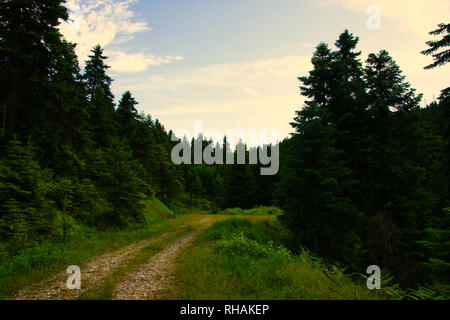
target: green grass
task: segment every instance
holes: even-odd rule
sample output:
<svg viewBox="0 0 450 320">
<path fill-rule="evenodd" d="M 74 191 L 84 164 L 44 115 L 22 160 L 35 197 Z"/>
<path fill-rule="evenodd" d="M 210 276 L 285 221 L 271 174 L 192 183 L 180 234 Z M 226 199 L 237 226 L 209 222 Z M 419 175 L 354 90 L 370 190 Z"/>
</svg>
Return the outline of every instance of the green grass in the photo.
<svg viewBox="0 0 450 320">
<path fill-rule="evenodd" d="M 158 221 L 169 218 L 173 218 L 176 216 L 175 212 L 167 207 L 164 203 L 159 200 L 157 198 L 146 201 L 145 200 L 143 213 L 145 220 L 145 224 L 149 225 Z"/>
<path fill-rule="evenodd" d="M 231 208 L 226 209 L 221 212 L 220 213 L 220 214 L 229 215 L 242 215 L 246 216 L 261 215 L 282 215 L 284 211 L 277 207 L 272 206 L 266 207 L 268 206 L 259 206 L 251 209 Z"/>
<path fill-rule="evenodd" d="M 166 231 L 179 229 L 185 225 L 186 216 L 182 215 L 174 219 L 167 219 L 176 215 L 159 200 L 154 199 L 146 202 L 144 211 L 145 223 L 132 225 L 124 230 L 115 230 L 101 231 L 83 226 L 79 226 L 77 233 L 66 239 L 50 239 L 30 248 L 24 248 L 13 254 L 3 255 L 0 261 L 0 299 L 11 299 L 22 287 L 41 280 L 64 269 L 70 265 L 81 265 L 92 257 L 115 250 L 131 243 L 160 234 Z"/>
<path fill-rule="evenodd" d="M 396 288 L 388 288 L 372 291 L 366 288 L 366 281 L 362 276 L 356 281 L 336 268 L 328 268 L 322 262 L 305 251 L 298 255 L 294 255 L 281 244 L 289 239 L 289 234 L 275 221 L 256 220 L 251 217 L 247 219 L 231 219 L 217 223 L 198 239 L 195 245 L 186 250 L 181 256 L 178 262 L 177 281 L 176 287 L 171 292 L 172 299 L 294 299 L 298 300 L 321 299 L 389 299 L 394 297 L 396 293 Z"/>
</svg>

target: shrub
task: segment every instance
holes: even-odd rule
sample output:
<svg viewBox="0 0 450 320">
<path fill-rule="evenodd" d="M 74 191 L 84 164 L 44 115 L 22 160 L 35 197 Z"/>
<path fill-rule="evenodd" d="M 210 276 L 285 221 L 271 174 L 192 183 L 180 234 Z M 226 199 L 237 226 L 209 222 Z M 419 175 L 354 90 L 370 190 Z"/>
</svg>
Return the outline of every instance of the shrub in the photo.
<svg viewBox="0 0 450 320">
<path fill-rule="evenodd" d="M 243 210 L 240 208 L 229 208 L 225 209 L 222 213 L 222 214 L 229 215 L 244 215 L 244 210 Z"/>
<path fill-rule="evenodd" d="M 48 196 L 49 192 L 52 188 L 52 173 L 50 170 L 42 169 L 35 158 L 32 144 L 24 145 L 16 140 L 12 140 L 7 147 L 7 156 L 0 161 L 0 239 L 8 241 L 14 241 L 17 248 L 25 246 L 31 245 L 43 235 L 54 234 L 58 232 L 58 227 L 55 220 L 57 209 L 55 204 Z"/>
<path fill-rule="evenodd" d="M 272 242 L 265 244 L 259 242 L 255 240 L 250 239 L 245 236 L 243 232 L 239 232 L 238 234 L 235 233 L 231 235 L 231 238 L 223 240 L 218 241 L 215 246 L 214 250 L 217 252 L 226 254 L 228 256 L 241 255 L 245 255 L 253 257 L 261 258 L 265 258 L 273 255 L 277 255 L 283 257 L 289 258 L 291 255 L 289 251 L 285 248 L 281 246 L 275 247 Z"/>
<path fill-rule="evenodd" d="M 246 210 L 246 214 L 255 215 L 281 215 L 285 212 L 279 208 L 274 206 L 259 206 L 249 210 Z"/>
<path fill-rule="evenodd" d="M 268 207 L 264 206 L 259 206 L 251 209 L 232 208 L 228 208 L 222 211 L 221 214 L 230 215 L 281 215 L 284 213 L 283 212 L 280 208 L 272 206 Z"/>
</svg>

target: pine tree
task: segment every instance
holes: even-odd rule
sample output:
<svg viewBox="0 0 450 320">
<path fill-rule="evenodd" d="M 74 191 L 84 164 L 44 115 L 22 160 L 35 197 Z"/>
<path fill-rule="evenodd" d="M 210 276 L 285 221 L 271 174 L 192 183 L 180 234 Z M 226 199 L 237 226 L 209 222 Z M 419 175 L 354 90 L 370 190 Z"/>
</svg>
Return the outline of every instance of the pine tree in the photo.
<svg viewBox="0 0 450 320">
<path fill-rule="evenodd" d="M 436 41 L 428 41 L 426 44 L 430 47 L 420 53 L 427 55 L 432 55 L 435 62 L 425 67 L 425 69 L 431 69 L 445 64 L 450 61 L 450 49 L 444 49 L 450 46 L 450 24 L 441 23 L 436 30 L 430 32 L 429 34 L 435 36 L 443 34 L 443 39 Z M 437 51 L 443 48 L 443 51 L 437 52 Z"/>
<path fill-rule="evenodd" d="M 7 155 L 5 159 L 0 160 L 0 237 L 4 240 L 9 240 L 13 239 L 18 247 L 33 244 L 42 235 L 46 235 L 57 232 L 56 221 L 56 212 L 52 203 L 48 196 L 48 192 L 51 178 L 51 172 L 47 170 L 43 170 L 36 161 L 32 145 L 29 143 L 25 146 L 21 144 L 18 140 L 12 138 L 7 147 Z"/>
<path fill-rule="evenodd" d="M 442 142 L 439 152 L 439 162 L 434 172 L 433 188 L 436 192 L 438 199 L 435 212 L 427 221 L 426 237 L 421 243 L 428 251 L 427 257 L 429 257 L 425 264 L 426 267 L 434 271 L 432 275 L 434 281 L 442 279 L 447 282 L 450 271 L 450 255 L 448 251 L 449 239 L 450 184 L 450 86 L 441 91 L 439 99 L 439 104 L 435 107 L 436 111 L 433 123 L 436 132 L 441 136 Z M 432 55 L 435 62 L 425 67 L 425 69 L 430 69 L 447 64 L 450 60 L 450 28 L 450 24 L 441 23 L 436 30 L 429 33 L 432 35 L 443 35 L 442 40 L 426 42 L 429 48 L 421 52 L 425 55 Z"/>
<path fill-rule="evenodd" d="M 116 133 L 116 128 L 114 116 L 114 97 L 111 91 L 110 87 L 112 80 L 106 73 L 109 68 L 110 67 L 104 63 L 107 57 L 103 55 L 103 49 L 98 45 L 91 50 L 92 54 L 86 62 L 85 71 L 83 77 L 90 104 L 90 115 L 92 127 L 94 135 L 94 140 L 98 143 L 100 147 L 107 147 Z"/>
<path fill-rule="evenodd" d="M 423 227 L 424 217 L 430 210 L 432 203 L 430 193 L 425 190 L 428 168 L 425 164 L 435 146 L 424 133 L 426 129 L 418 117 L 421 95 L 416 95 L 391 57 L 384 51 L 369 56 L 365 70 L 358 58 L 360 53 L 355 50 L 359 39 L 345 30 L 336 43 L 337 51 L 331 51 L 325 43 L 319 45 L 312 59 L 314 68 L 308 77 L 300 77 L 302 94 L 310 98 L 291 124 L 296 130 L 291 139 L 283 143 L 281 175 L 277 195 L 278 201 L 286 212 L 284 219 L 297 236 L 300 242 L 325 257 L 344 262 L 354 269 L 369 261 L 368 249 L 382 255 L 376 257 L 380 262 L 385 261 L 385 267 L 406 275 L 402 280 L 404 284 L 415 276 L 410 257 L 402 254 L 408 249 L 418 256 L 422 253 L 416 242 Z M 400 241 L 381 240 L 400 247 L 390 249 L 398 255 L 392 260 L 386 252 L 377 250 L 378 244 L 366 240 L 369 236 L 379 240 L 387 234 L 373 234 L 378 227 L 369 223 L 381 221 L 392 221 L 394 230 L 398 225 Z M 406 267 L 408 272 L 401 271 L 401 267 Z"/>
<path fill-rule="evenodd" d="M 330 71 L 334 76 L 333 88 L 331 98 L 330 109 L 331 121 L 336 125 L 337 133 L 336 148 L 342 151 L 342 159 L 346 164 L 344 165 L 352 171 L 352 175 L 355 185 L 351 189 L 347 190 L 347 194 L 354 199 L 356 206 L 360 205 L 359 200 L 363 199 L 364 189 L 366 183 L 364 175 L 365 169 L 365 163 L 369 156 L 367 146 L 368 138 L 366 134 L 367 124 L 367 120 L 370 116 L 367 110 L 367 98 L 364 85 L 362 64 L 359 58 L 361 52 L 355 52 L 359 40 L 358 36 L 357 38 L 346 29 L 339 37 L 335 44 L 338 49 L 335 53 L 335 61 L 333 67 Z"/>
<path fill-rule="evenodd" d="M 440 102 L 438 107 L 437 118 L 437 126 L 443 138 L 444 143 L 441 151 L 442 159 L 442 163 L 443 181 L 442 186 L 444 198 L 446 199 L 446 205 L 450 206 L 448 199 L 450 194 L 450 155 L 450 87 L 443 89 L 439 98 Z M 433 64 L 425 67 L 425 69 L 430 69 L 439 66 L 443 66 L 450 61 L 450 49 L 445 49 L 450 46 L 450 24 L 441 23 L 436 30 L 430 32 L 431 35 L 439 35 L 444 34 L 442 39 L 437 41 L 429 41 L 426 43 L 430 48 L 421 52 L 426 55 L 432 54 L 435 61 Z M 443 48 L 443 51 L 437 53 L 435 52 Z"/>
<path fill-rule="evenodd" d="M 370 54 L 367 60 L 367 64 L 365 70 L 365 78 L 371 104 L 372 116 L 379 117 L 389 113 L 389 111 L 397 110 L 400 111 L 408 111 L 418 107 L 420 101 L 423 95 L 416 95 L 415 91 L 405 79 L 399 67 L 386 50 L 382 50 L 379 54 Z"/>
<path fill-rule="evenodd" d="M 420 260 L 422 254 L 417 242 L 424 227 L 424 222 L 429 214 L 433 205 L 433 195 L 426 189 L 428 173 L 431 169 L 436 142 L 426 124 L 420 119 L 420 106 L 421 94 L 416 94 L 404 77 L 399 67 L 386 51 L 382 50 L 379 54 L 370 54 L 365 69 L 365 77 L 369 100 L 370 119 L 367 132 L 369 137 L 370 156 L 367 162 L 367 179 L 370 183 L 366 193 L 366 205 L 363 210 L 372 217 L 370 221 L 375 226 L 370 231 L 369 251 L 373 258 L 384 262 L 386 268 L 394 271 L 401 283 L 410 284 L 417 280 L 417 265 L 412 258 Z M 399 236 L 397 241 L 390 241 L 395 233 Z M 386 248 L 383 252 L 373 249 L 376 247 Z M 378 226 L 385 225 L 384 229 Z"/>
<path fill-rule="evenodd" d="M 449 252 L 450 244 L 450 207 L 444 209 L 440 215 L 432 218 L 429 223 L 426 229 L 426 238 L 420 242 L 428 251 L 427 258 L 424 263 L 426 270 L 432 271 L 428 275 L 433 281 L 437 282 L 448 283 L 450 271 L 450 250 Z"/>
<path fill-rule="evenodd" d="M 230 157 L 233 157 L 235 165 L 226 165 L 224 169 L 224 188 L 225 208 L 233 208 L 237 207 L 245 209 L 249 209 L 256 205 L 257 197 L 256 182 L 251 168 L 248 164 L 248 152 L 245 144 L 240 140 L 236 146 L 233 153 L 230 149 L 227 141 L 224 137 L 224 145 L 230 154 Z M 238 149 L 242 149 L 245 157 L 245 163 L 242 164 L 238 163 Z"/>
<path fill-rule="evenodd" d="M 325 43 L 319 44 L 312 58 L 313 69 L 308 77 L 302 77 L 298 78 L 302 82 L 301 93 L 315 102 L 321 107 L 329 110 L 324 116 L 329 117 L 325 120 L 336 125 L 336 148 L 342 151 L 342 159 L 346 163 L 346 167 L 353 171 L 353 181 L 358 184 L 358 188 L 364 188 L 364 181 L 359 181 L 363 177 L 358 174 L 364 170 L 364 162 L 368 155 L 368 150 L 366 149 L 367 137 L 364 133 L 369 115 L 366 108 L 366 97 L 362 66 L 359 60 L 360 52 L 355 51 L 359 39 L 346 29 L 339 37 L 335 44 L 338 50 L 332 52 Z M 356 197 L 355 193 L 358 189 L 352 188 L 346 191 L 350 197 Z"/>
<path fill-rule="evenodd" d="M 281 199 L 281 203 L 286 212 L 287 225 L 295 232 L 301 243 L 318 253 L 333 260 L 345 261 L 354 266 L 361 262 L 364 245 L 362 241 L 364 216 L 354 203 L 359 194 L 358 181 L 358 173 L 364 169 L 362 163 L 367 152 L 364 147 L 365 137 L 361 134 L 364 130 L 364 123 L 368 116 L 364 106 L 365 96 L 362 66 L 358 58 L 360 53 L 354 51 L 359 40 L 346 30 L 336 42 L 337 51 L 331 51 L 325 43 L 319 44 L 312 59 L 314 68 L 307 77 L 300 77 L 302 94 L 310 98 L 291 124 L 296 131 L 290 141 L 284 143 L 283 165 L 280 171 L 281 179 L 277 193 Z"/>
<path fill-rule="evenodd" d="M 317 47 L 311 61 L 314 67 L 309 73 L 309 76 L 299 77 L 298 80 L 302 82 L 301 90 L 301 94 L 312 99 L 321 106 L 325 107 L 329 106 L 331 99 L 331 91 L 334 81 L 333 73 L 331 71 L 334 60 L 333 54 L 326 43 L 320 43 Z"/>
<path fill-rule="evenodd" d="M 105 214 L 105 219 L 106 225 L 111 225 L 126 226 L 135 221 L 142 221 L 142 212 L 143 206 L 142 202 L 149 194 L 149 190 L 145 183 L 141 178 L 143 169 L 137 160 L 134 160 L 130 151 L 123 142 L 113 139 L 110 147 L 105 150 L 103 154 L 104 164 L 99 168 L 98 179 L 99 185 L 109 203 L 113 206 Z"/>
<path fill-rule="evenodd" d="M 329 122 L 329 110 L 320 106 L 315 102 L 309 101 L 301 111 L 297 111 L 297 116 L 292 124 L 296 132 L 288 143 L 284 145 L 283 165 L 280 170 L 281 180 L 278 191 L 283 197 L 282 206 L 286 213 L 284 219 L 288 227 L 293 230 L 301 244 L 306 246 L 315 252 L 334 261 L 345 261 L 354 265 L 359 254 L 360 239 L 357 231 L 361 222 L 361 215 L 346 195 L 345 191 L 353 182 L 350 177 L 350 170 L 344 166 L 344 162 L 340 160 L 341 152 L 335 148 L 336 138 L 336 126 Z"/>
<path fill-rule="evenodd" d="M 120 99 L 119 104 L 117 109 L 117 113 L 119 117 L 120 121 L 121 124 L 125 125 L 132 121 L 132 120 L 136 120 L 138 113 L 135 107 L 138 103 L 135 99 L 131 94 L 130 91 L 126 91 L 123 95 L 121 101 Z"/>
<path fill-rule="evenodd" d="M 116 111 L 116 118 L 119 125 L 118 132 L 119 130 L 119 136 L 123 138 L 126 137 L 129 139 L 135 136 L 134 131 L 136 129 L 138 117 L 138 113 L 135 107 L 138 103 L 134 98 L 128 90 L 123 95 L 120 101 Z"/>
<path fill-rule="evenodd" d="M 86 99 L 86 93 L 75 52 L 76 45 L 66 42 L 64 39 L 61 47 L 63 60 L 58 66 L 52 81 L 52 89 L 56 98 L 54 110 L 48 110 L 49 124 L 49 134 L 44 138 L 48 141 L 52 141 L 53 148 L 52 152 L 48 155 L 46 160 L 57 174 L 64 174 L 77 175 L 78 165 L 75 163 L 79 161 L 77 154 L 93 142 L 92 141 L 90 122 L 89 105 Z"/>
<path fill-rule="evenodd" d="M 418 110 L 422 95 L 416 95 L 414 91 L 406 81 L 399 67 L 386 51 L 382 50 L 379 54 L 369 54 L 365 71 L 365 78 L 368 95 L 368 103 L 370 115 L 366 131 L 367 135 L 370 139 L 366 142 L 370 151 L 370 156 L 367 160 L 366 178 L 368 187 L 365 193 L 365 202 L 364 211 L 371 215 L 385 211 L 387 207 L 393 203 L 399 203 L 393 199 L 405 196 L 414 198 L 413 194 L 406 190 L 414 191 L 418 189 L 417 185 L 410 182 L 402 186 L 402 181 L 406 175 L 421 177 L 419 166 L 416 171 L 408 171 L 404 166 L 408 165 L 404 158 L 407 153 L 411 156 L 418 154 L 417 144 L 422 138 L 419 132 L 414 131 L 413 124 L 419 121 L 414 112 Z M 415 137 L 410 136 L 409 140 L 415 143 L 406 145 L 405 140 L 408 134 Z M 407 152 L 405 146 L 411 147 Z"/>
<path fill-rule="evenodd" d="M 56 154 L 63 145 L 78 146 L 86 138 L 83 93 L 83 88 L 77 82 L 78 67 L 73 49 L 74 45 L 64 41 L 57 28 L 61 21 L 67 21 L 68 17 L 67 10 L 63 5 L 64 1 L 59 0 L 39 1 L 8 0 L 0 2 L 0 114 L 3 143 L 15 135 L 22 141 L 26 141 L 31 134 L 34 144 L 38 147 L 37 156 L 52 164 L 58 161 Z"/>
</svg>

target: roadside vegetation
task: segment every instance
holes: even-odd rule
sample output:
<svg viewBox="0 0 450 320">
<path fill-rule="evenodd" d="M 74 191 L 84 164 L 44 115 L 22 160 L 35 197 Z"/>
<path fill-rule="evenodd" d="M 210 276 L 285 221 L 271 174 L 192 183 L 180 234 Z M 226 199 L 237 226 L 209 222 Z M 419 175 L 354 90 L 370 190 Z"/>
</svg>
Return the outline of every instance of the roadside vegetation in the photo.
<svg viewBox="0 0 450 320">
<path fill-rule="evenodd" d="M 185 214 L 192 213 L 191 209 L 182 206 L 170 209 L 157 199 L 153 199 L 143 202 L 144 223 L 135 223 L 122 230 L 116 228 L 100 231 L 96 228 L 79 225 L 71 235 L 56 241 L 52 239 L 48 241 L 42 242 L 35 246 L 22 249 L 12 254 L 4 252 L 0 259 L 0 299 L 11 298 L 21 288 L 29 284 L 39 281 L 72 265 L 81 265 L 91 258 L 120 248 L 135 242 L 170 231 L 181 229 L 188 225 L 190 216 Z M 184 213 L 176 218 L 176 212 Z"/>
<path fill-rule="evenodd" d="M 280 208 L 273 206 L 257 206 L 251 209 L 242 209 L 238 207 L 234 208 L 228 208 L 220 212 L 220 214 L 229 215 L 251 215 L 249 216 L 258 215 L 275 215 L 277 216 L 283 214 L 283 212 Z"/>
<path fill-rule="evenodd" d="M 271 216 L 260 217 L 232 218 L 215 224 L 188 249 L 181 255 L 176 276 L 177 283 L 172 292 L 172 298 L 177 299 L 322 299 L 342 299 L 346 300 L 361 299 L 400 299 L 405 294 L 396 286 L 390 286 L 388 278 L 383 279 L 383 289 L 371 291 L 366 288 L 366 280 L 362 274 L 346 274 L 344 270 L 333 266 L 327 266 L 322 261 L 305 250 L 301 250 L 297 255 L 286 248 L 292 244 L 292 235 Z"/>
</svg>

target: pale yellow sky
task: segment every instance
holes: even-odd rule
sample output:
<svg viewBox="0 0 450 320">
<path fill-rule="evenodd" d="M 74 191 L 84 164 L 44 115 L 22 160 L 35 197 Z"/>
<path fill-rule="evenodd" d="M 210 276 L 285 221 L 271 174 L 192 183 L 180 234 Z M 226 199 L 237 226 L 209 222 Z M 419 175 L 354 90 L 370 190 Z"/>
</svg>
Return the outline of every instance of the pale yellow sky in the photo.
<svg viewBox="0 0 450 320">
<path fill-rule="evenodd" d="M 428 34 L 438 23 L 450 21 L 450 1 L 446 0 L 366 0 L 321 0 L 317 1 L 297 0 L 234 0 L 213 2 L 200 0 L 189 3 L 181 0 L 164 1 L 124 0 L 69 0 L 73 22 L 62 26 L 63 33 L 69 40 L 77 42 L 81 63 L 85 60 L 90 48 L 98 43 L 105 47 L 105 54 L 110 57 L 111 73 L 114 79 L 113 90 L 117 99 L 125 90 L 130 90 L 140 103 L 139 109 L 156 117 L 169 129 L 183 128 L 192 130 L 194 121 L 201 120 L 205 129 L 212 128 L 221 130 L 242 128 L 279 129 L 281 137 L 287 136 L 291 130 L 289 123 L 294 118 L 294 112 L 302 107 L 304 100 L 300 95 L 297 77 L 307 75 L 311 67 L 310 60 L 315 46 L 322 41 L 332 44 L 346 27 L 360 38 L 359 49 L 363 52 L 361 59 L 365 61 L 369 53 L 385 49 L 393 56 L 414 88 L 425 95 L 423 102 L 429 102 L 444 88 L 449 86 L 450 65 L 427 71 L 422 68 L 431 63 L 432 59 L 419 53 L 426 48 L 425 42 L 433 38 Z M 370 30 L 367 26 L 368 14 L 366 9 L 375 4 L 381 11 L 380 29 Z"/>
</svg>

